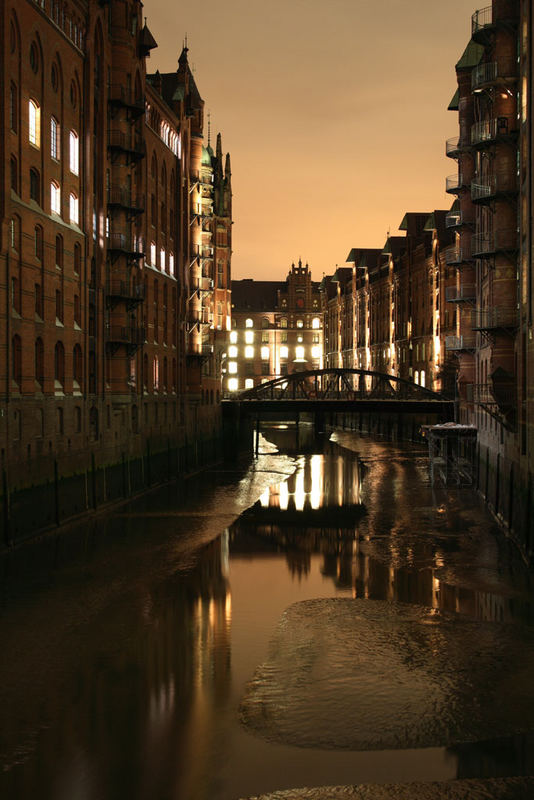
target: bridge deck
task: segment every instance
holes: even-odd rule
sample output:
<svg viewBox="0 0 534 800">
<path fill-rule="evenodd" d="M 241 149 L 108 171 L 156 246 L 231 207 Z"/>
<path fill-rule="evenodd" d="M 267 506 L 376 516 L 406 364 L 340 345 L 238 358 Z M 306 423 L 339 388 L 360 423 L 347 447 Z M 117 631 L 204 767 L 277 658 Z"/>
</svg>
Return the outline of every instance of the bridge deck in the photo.
<svg viewBox="0 0 534 800">
<path fill-rule="evenodd" d="M 273 399 L 239 399 L 233 400 L 222 400 L 222 406 L 238 408 L 241 413 L 259 414 L 268 412 L 275 413 L 287 412 L 296 413 L 304 412 L 335 413 L 381 413 L 393 415 L 404 413 L 432 414 L 437 415 L 444 420 L 452 420 L 454 416 L 454 401 L 427 399 L 382 399 L 378 398 L 352 399 L 315 399 L 303 398 L 291 399 L 287 398 Z"/>
</svg>

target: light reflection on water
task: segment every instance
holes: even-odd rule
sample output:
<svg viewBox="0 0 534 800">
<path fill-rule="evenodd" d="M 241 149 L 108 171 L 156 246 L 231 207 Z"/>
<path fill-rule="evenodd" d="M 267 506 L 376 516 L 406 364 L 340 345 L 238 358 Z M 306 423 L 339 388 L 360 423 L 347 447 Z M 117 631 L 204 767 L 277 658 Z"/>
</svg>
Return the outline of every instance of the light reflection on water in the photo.
<svg viewBox="0 0 534 800">
<path fill-rule="evenodd" d="M 395 601 L 457 612 L 468 618 L 532 624 L 532 582 L 506 542 L 496 537 L 491 520 L 468 492 L 433 492 L 427 480 L 424 450 L 376 443 L 340 433 L 340 445 L 316 443 L 303 425 L 297 452 L 291 426 L 265 435 L 294 453 L 295 461 L 279 455 L 265 441 L 251 471 L 224 468 L 174 489 L 165 489 L 37 548 L 23 563 L 19 555 L 4 564 L 0 633 L 7 657 L 0 663 L 0 702 L 2 707 L 0 795 L 4 798 L 170 798 L 185 800 L 229 800 L 293 786 L 521 773 L 531 769 L 532 742 L 525 736 L 449 748 L 367 753 L 312 750 L 262 741 L 239 724 L 238 709 L 252 675 L 265 659 L 270 642 L 286 609 L 296 602 L 332 597 Z M 233 521 L 248 504 L 251 510 Z"/>
</svg>

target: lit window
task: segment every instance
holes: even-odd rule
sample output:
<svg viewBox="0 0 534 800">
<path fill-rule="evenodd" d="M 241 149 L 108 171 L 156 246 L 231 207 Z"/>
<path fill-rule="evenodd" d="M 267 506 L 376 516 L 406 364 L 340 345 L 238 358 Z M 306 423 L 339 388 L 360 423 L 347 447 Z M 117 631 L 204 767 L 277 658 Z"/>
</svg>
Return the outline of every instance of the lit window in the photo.
<svg viewBox="0 0 534 800">
<path fill-rule="evenodd" d="M 160 269 L 163 270 L 165 269 L 165 258 L 166 254 L 164 249 L 162 247 L 160 250 Z"/>
<path fill-rule="evenodd" d="M 29 142 L 36 147 L 40 147 L 40 106 L 34 101 L 29 99 Z"/>
<path fill-rule="evenodd" d="M 237 331 L 231 331 L 230 334 L 230 342 L 235 344 L 237 341 L 238 336 Z"/>
<path fill-rule="evenodd" d="M 254 387 L 254 381 L 252 378 L 248 378 L 246 379 L 245 380 L 245 389 L 250 389 Z"/>
<path fill-rule="evenodd" d="M 318 317 L 314 317 L 312 321 L 312 328 L 315 329 L 319 329 L 320 327 L 320 320 Z"/>
<path fill-rule="evenodd" d="M 52 181 L 50 185 L 51 199 L 51 212 L 55 213 L 59 215 L 61 211 L 60 188 L 59 183 Z"/>
<path fill-rule="evenodd" d="M 230 345 L 228 350 L 228 354 L 230 358 L 236 358 L 238 354 L 238 350 L 237 346 L 233 345 Z"/>
<path fill-rule="evenodd" d="M 425 372 L 423 369 L 420 374 L 420 385 L 423 387 L 425 387 Z"/>
<path fill-rule="evenodd" d="M 270 347 L 265 346 L 261 348 L 261 359 L 265 361 L 269 360 L 270 353 L 269 348 Z"/>
<path fill-rule="evenodd" d="M 156 266 L 156 244 L 153 242 L 151 242 L 150 249 L 150 263 L 152 266 Z"/>
<path fill-rule="evenodd" d="M 51 157 L 56 160 L 60 160 L 60 127 L 58 122 L 55 117 L 51 117 L 51 125 L 50 129 L 51 137 Z"/>
<path fill-rule="evenodd" d="M 303 328 L 304 324 L 302 319 L 298 319 L 296 322 L 296 327 L 299 328 Z"/>
<path fill-rule="evenodd" d="M 237 391 L 239 386 L 238 379 L 236 378 L 230 378 L 228 381 L 228 387 L 229 391 Z"/>
<path fill-rule="evenodd" d="M 252 328 L 253 326 L 253 321 L 251 318 L 247 318 L 245 322 L 245 326 L 248 328 Z"/>
<path fill-rule="evenodd" d="M 287 318 L 281 318 L 280 321 L 280 327 L 282 328 L 286 328 L 288 327 L 288 323 Z"/>
<path fill-rule="evenodd" d="M 288 358 L 288 347 L 286 346 L 281 346 L 280 349 L 280 357 L 283 358 Z"/>
<path fill-rule="evenodd" d="M 246 346 L 245 349 L 245 358 L 249 359 L 254 357 L 254 347 L 252 346 Z"/>
<path fill-rule="evenodd" d="M 245 334 L 245 340 L 246 344 L 252 344 L 254 341 L 254 333 L 251 331 L 246 331 Z"/>
<path fill-rule="evenodd" d="M 78 136 L 75 131 L 71 130 L 69 136 L 70 166 L 70 170 L 73 174 L 78 175 L 79 173 L 79 140 Z"/>
<path fill-rule="evenodd" d="M 174 257 L 173 253 L 170 253 L 169 256 L 169 271 L 171 275 L 174 275 Z"/>
<path fill-rule="evenodd" d="M 320 358 L 320 357 L 322 353 L 321 347 L 318 345 L 314 345 L 312 348 L 311 353 L 313 358 Z"/>
<path fill-rule="evenodd" d="M 79 219 L 79 211 L 78 198 L 74 193 L 70 193 L 69 198 L 69 210 L 70 222 L 77 224 Z"/>
<path fill-rule="evenodd" d="M 302 346 L 297 346 L 296 349 L 296 357 L 299 361 L 304 359 L 304 347 Z"/>
<path fill-rule="evenodd" d="M 236 374 L 238 369 L 238 366 L 236 362 L 229 362 L 228 365 L 228 370 L 229 374 Z"/>
</svg>

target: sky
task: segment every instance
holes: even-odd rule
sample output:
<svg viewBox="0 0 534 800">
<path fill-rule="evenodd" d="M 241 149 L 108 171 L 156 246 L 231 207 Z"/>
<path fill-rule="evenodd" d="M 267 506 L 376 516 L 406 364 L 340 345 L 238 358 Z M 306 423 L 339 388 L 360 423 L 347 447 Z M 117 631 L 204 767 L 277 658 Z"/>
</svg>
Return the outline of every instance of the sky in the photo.
<svg viewBox="0 0 534 800">
<path fill-rule="evenodd" d="M 468 0 L 230 0 L 205 0 L 201 3 L 145 0 L 144 13 L 158 45 L 147 62 L 147 71 L 173 72 L 186 35 L 197 85 L 211 116 L 212 144 L 221 130 L 223 150 L 231 152 L 234 219 L 232 277 L 283 280 L 294 260 L 308 261 L 316 281 L 343 263 L 352 247 L 383 247 L 388 231 L 395 235 L 405 212 L 449 208 L 454 198 L 444 193 L 445 178 L 456 171 L 456 163 L 444 156 L 445 140 L 457 134 L 457 113 L 446 110 L 456 88 L 455 66 L 470 38 L 470 17 L 476 7 Z"/>
</svg>

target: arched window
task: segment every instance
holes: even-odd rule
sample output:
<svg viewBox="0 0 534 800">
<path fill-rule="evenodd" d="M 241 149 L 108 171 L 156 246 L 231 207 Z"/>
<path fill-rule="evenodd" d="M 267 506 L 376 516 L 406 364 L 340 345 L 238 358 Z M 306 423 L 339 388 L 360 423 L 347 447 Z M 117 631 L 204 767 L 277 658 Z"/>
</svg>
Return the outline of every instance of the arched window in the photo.
<svg viewBox="0 0 534 800">
<path fill-rule="evenodd" d="M 21 339 L 19 335 L 15 334 L 12 338 L 12 379 L 20 388 L 22 376 L 22 350 Z"/>
<path fill-rule="evenodd" d="M 31 99 L 29 101 L 29 143 L 38 148 L 40 147 L 41 131 L 41 112 L 39 104 L 35 100 Z"/>
<path fill-rule="evenodd" d="M 51 181 L 50 188 L 50 198 L 51 212 L 60 215 L 61 213 L 61 197 L 60 186 L 58 182 L 54 180 L 55 181 Z"/>
<path fill-rule="evenodd" d="M 43 259 L 43 230 L 41 226 L 37 225 L 34 230 L 34 250 L 36 258 L 40 261 L 44 260 Z"/>
<path fill-rule="evenodd" d="M 177 386 L 177 362 L 175 358 L 173 358 L 172 363 L 172 388 L 173 392 L 176 392 Z"/>
<path fill-rule="evenodd" d="M 69 196 L 69 217 L 71 223 L 78 224 L 79 218 L 79 209 L 78 198 L 76 194 L 71 192 Z"/>
<path fill-rule="evenodd" d="M 79 243 L 75 243 L 74 248 L 74 271 L 76 274 L 80 274 L 81 262 L 81 247 Z"/>
<path fill-rule="evenodd" d="M 288 327 L 288 322 L 287 318 L 281 318 L 280 321 L 280 327 L 285 329 L 286 328 Z"/>
<path fill-rule="evenodd" d="M 59 341 L 55 344 L 54 359 L 54 377 L 56 384 L 56 388 L 63 388 L 65 377 L 65 355 L 63 343 Z"/>
<path fill-rule="evenodd" d="M 40 173 L 34 168 L 30 168 L 30 199 L 40 204 L 41 200 L 40 177 Z"/>
<path fill-rule="evenodd" d="M 56 267 L 63 269 L 63 240 L 61 236 L 57 234 L 55 242 L 55 261 Z"/>
<path fill-rule="evenodd" d="M 18 163 L 17 158 L 13 155 L 11 155 L 10 160 L 10 186 L 13 191 L 18 194 Z"/>
<path fill-rule="evenodd" d="M 166 393 L 168 386 L 168 364 L 167 357 L 164 357 L 163 362 L 163 389 Z"/>
<path fill-rule="evenodd" d="M 269 321 L 269 319 L 264 317 L 261 321 L 261 325 L 262 329 L 268 329 L 270 324 Z"/>
<path fill-rule="evenodd" d="M 71 130 L 69 136 L 69 165 L 71 173 L 75 175 L 79 175 L 79 138 L 77 133 L 73 130 Z"/>
<path fill-rule="evenodd" d="M 51 118 L 50 135 L 51 133 L 51 145 L 50 154 L 52 159 L 59 161 L 60 159 L 60 127 L 59 123 L 53 115 Z"/>
<path fill-rule="evenodd" d="M 143 386 L 145 391 L 149 390 L 148 389 L 149 372 L 148 361 L 148 355 L 145 353 L 143 356 Z"/>
<path fill-rule="evenodd" d="M 34 357 L 35 362 L 34 366 L 35 374 L 35 379 L 43 388 L 44 382 L 44 347 L 43 340 L 39 337 L 35 340 Z"/>
<path fill-rule="evenodd" d="M 319 329 L 320 327 L 320 318 L 316 317 L 314 317 L 312 321 L 312 328 L 315 329 Z"/>
<path fill-rule="evenodd" d="M 245 321 L 245 327 L 248 328 L 252 328 L 253 326 L 253 321 L 251 318 L 247 318 Z"/>
</svg>

